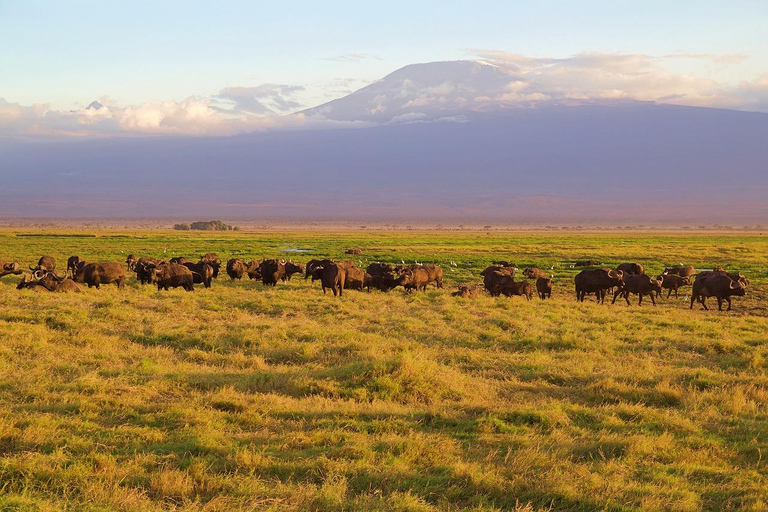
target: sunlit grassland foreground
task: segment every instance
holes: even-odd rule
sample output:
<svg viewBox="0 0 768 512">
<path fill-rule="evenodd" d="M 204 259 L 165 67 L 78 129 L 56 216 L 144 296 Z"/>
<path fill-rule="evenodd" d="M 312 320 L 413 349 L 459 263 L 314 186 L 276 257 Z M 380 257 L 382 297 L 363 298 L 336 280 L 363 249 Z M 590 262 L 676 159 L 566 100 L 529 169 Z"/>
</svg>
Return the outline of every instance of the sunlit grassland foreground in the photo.
<svg viewBox="0 0 768 512">
<path fill-rule="evenodd" d="M 224 258 L 280 257 L 283 249 L 307 249 L 297 260 L 321 257 L 374 261 L 438 263 L 445 269 L 446 289 L 413 294 L 347 291 L 343 297 L 323 296 L 318 285 L 298 278 L 269 290 L 254 281 L 231 282 L 223 272 L 210 290 L 159 292 L 130 278 L 124 291 L 111 286 L 78 294 L 39 294 L 16 291 L 17 276 L 0 279 L 0 508 L 40 509 L 371 510 L 766 510 L 768 506 L 768 237 L 759 235 L 420 233 L 256 233 L 94 232 L 97 237 L 19 236 L 30 232 L 0 231 L 0 257 L 29 266 L 45 253 L 55 256 L 61 268 L 72 253 L 91 261 L 124 261 L 126 254 L 195 257 L 212 250 Z M 573 292 L 574 260 L 591 258 L 607 264 L 640 261 L 654 277 L 666 265 L 681 263 L 743 271 L 751 281 L 746 297 L 735 297 L 733 311 L 688 309 L 688 301 L 662 298 L 658 306 L 644 305 L 577 303 Z M 482 282 L 478 271 L 497 258 L 554 270 L 556 291 L 551 301 L 482 297 L 474 301 L 451 297 L 449 291 L 460 282 Z M 363 256 L 343 257 L 344 249 L 364 248 Z"/>
</svg>

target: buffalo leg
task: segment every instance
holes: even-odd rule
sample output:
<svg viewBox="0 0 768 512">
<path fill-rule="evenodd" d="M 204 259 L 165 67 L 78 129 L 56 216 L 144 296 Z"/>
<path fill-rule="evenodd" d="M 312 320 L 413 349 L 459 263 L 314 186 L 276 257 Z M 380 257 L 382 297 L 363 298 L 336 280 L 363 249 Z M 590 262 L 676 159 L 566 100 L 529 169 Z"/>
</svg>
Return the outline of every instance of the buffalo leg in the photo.
<svg viewBox="0 0 768 512">
<path fill-rule="evenodd" d="M 718 310 L 721 311 L 722 311 L 722 307 L 723 299 L 720 297 L 716 297 L 718 305 Z"/>
<path fill-rule="evenodd" d="M 725 297 L 726 302 L 727 300 L 728 306 L 727 311 L 730 311 L 731 309 L 731 301 L 730 297 Z"/>
<path fill-rule="evenodd" d="M 656 305 L 656 303 L 652 292 L 650 295 L 650 297 L 652 302 L 655 307 Z"/>
<path fill-rule="evenodd" d="M 668 291 L 667 299 L 669 299 L 671 295 L 672 291 L 672 289 L 671 287 Z M 677 290 L 675 290 L 676 296 L 677 299 Z"/>
</svg>

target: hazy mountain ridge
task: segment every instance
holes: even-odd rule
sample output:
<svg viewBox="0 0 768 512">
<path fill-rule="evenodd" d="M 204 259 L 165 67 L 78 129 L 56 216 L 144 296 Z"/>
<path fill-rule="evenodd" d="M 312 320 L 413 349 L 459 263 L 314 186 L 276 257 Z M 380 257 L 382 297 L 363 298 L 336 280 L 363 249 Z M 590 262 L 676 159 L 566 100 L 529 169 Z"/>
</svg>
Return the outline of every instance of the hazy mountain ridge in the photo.
<svg viewBox="0 0 768 512">
<path fill-rule="evenodd" d="M 463 89 L 475 91 L 492 81 L 501 72 L 489 65 L 474 62 L 445 66 L 446 72 L 420 75 L 428 66 L 406 67 L 357 92 L 318 108 L 340 120 L 371 121 L 372 127 L 347 129 L 283 131 L 214 138 L 145 138 L 0 142 L 0 178 L 11 185 L 0 190 L 0 216 L 122 217 L 185 216 L 388 218 L 448 217 L 556 220 L 567 218 L 654 222 L 765 222 L 768 218 L 768 179 L 766 175 L 768 114 L 634 102 L 545 102 L 520 108 L 497 108 L 487 102 L 483 108 L 463 109 L 425 103 L 413 112 L 412 97 L 397 95 L 393 84 L 409 80 L 423 87 L 436 87 L 457 69 L 473 73 L 477 80 Z M 404 114 L 422 114 L 420 121 L 433 121 L 461 115 L 464 122 L 397 122 Z M 365 103 L 376 97 L 385 110 L 367 112 Z"/>
</svg>

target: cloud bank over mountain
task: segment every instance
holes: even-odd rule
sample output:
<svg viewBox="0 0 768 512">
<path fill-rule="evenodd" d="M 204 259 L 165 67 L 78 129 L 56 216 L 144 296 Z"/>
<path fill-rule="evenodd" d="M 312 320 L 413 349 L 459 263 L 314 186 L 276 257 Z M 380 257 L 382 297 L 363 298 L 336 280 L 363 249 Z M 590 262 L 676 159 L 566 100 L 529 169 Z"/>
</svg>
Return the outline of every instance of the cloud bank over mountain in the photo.
<svg viewBox="0 0 768 512">
<path fill-rule="evenodd" d="M 308 109 L 301 99 L 304 85 L 264 84 L 256 86 L 229 86 L 209 96 L 191 96 L 185 99 L 120 106 L 102 97 L 103 108 L 53 109 L 47 104 L 20 105 L 7 98 L 0 98 L 0 136 L 21 136 L 230 135 L 264 130 L 311 128 L 328 125 L 337 127 L 339 122 L 359 125 L 435 121 L 464 121 L 479 113 L 490 113 L 522 108 L 535 108 L 543 104 L 626 100 L 768 112 L 768 74 L 735 84 L 721 84 L 713 80 L 671 70 L 667 63 L 682 60 L 706 61 L 716 66 L 736 65 L 746 57 L 742 55 L 675 54 L 658 57 L 640 54 L 585 53 L 563 58 L 539 58 L 491 50 L 470 50 L 479 60 L 438 62 L 407 66 L 345 97 Z M 352 61 L 377 57 L 361 54 L 345 54 L 337 57 Z M 303 109 L 301 115 L 285 115 Z M 337 79 L 337 85 L 349 79 Z"/>
</svg>

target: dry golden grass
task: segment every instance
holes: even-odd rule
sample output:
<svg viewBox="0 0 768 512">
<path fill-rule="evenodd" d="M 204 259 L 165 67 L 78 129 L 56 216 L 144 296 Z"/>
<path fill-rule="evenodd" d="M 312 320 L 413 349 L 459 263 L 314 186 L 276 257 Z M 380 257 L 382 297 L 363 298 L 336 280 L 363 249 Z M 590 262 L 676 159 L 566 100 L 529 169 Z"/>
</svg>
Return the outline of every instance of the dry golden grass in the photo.
<svg viewBox="0 0 768 512">
<path fill-rule="evenodd" d="M 465 301 L 433 287 L 420 294 L 349 292 L 337 300 L 299 278 L 270 290 L 252 282 L 231 282 L 223 275 L 210 290 L 158 292 L 130 281 L 126 291 L 109 287 L 71 295 L 18 292 L 15 278 L 4 277 L 0 286 L 0 509 L 399 510 L 765 510 L 768 506 L 768 379 L 765 374 L 768 345 L 766 238 L 761 236 L 540 235 L 376 234 L 192 234 L 127 232 L 120 238 L 19 237 L 5 230 L 0 233 L 0 256 L 27 264 L 49 252 L 61 263 L 75 252 L 88 259 L 122 260 L 126 253 L 194 256 L 213 249 L 223 256 L 278 256 L 280 248 L 312 248 L 310 257 L 339 256 L 348 247 L 364 247 L 366 260 L 437 262 L 446 269 L 447 284 L 481 281 L 477 272 L 493 259 L 513 259 L 519 265 L 554 266 L 556 293 L 551 301 L 483 297 Z M 654 272 L 679 261 L 705 268 L 720 264 L 745 272 L 753 283 L 746 298 L 736 298 L 733 312 L 690 310 L 683 300 L 661 300 L 658 306 L 576 304 L 568 262 L 589 256 L 610 264 L 639 260 Z"/>
</svg>

